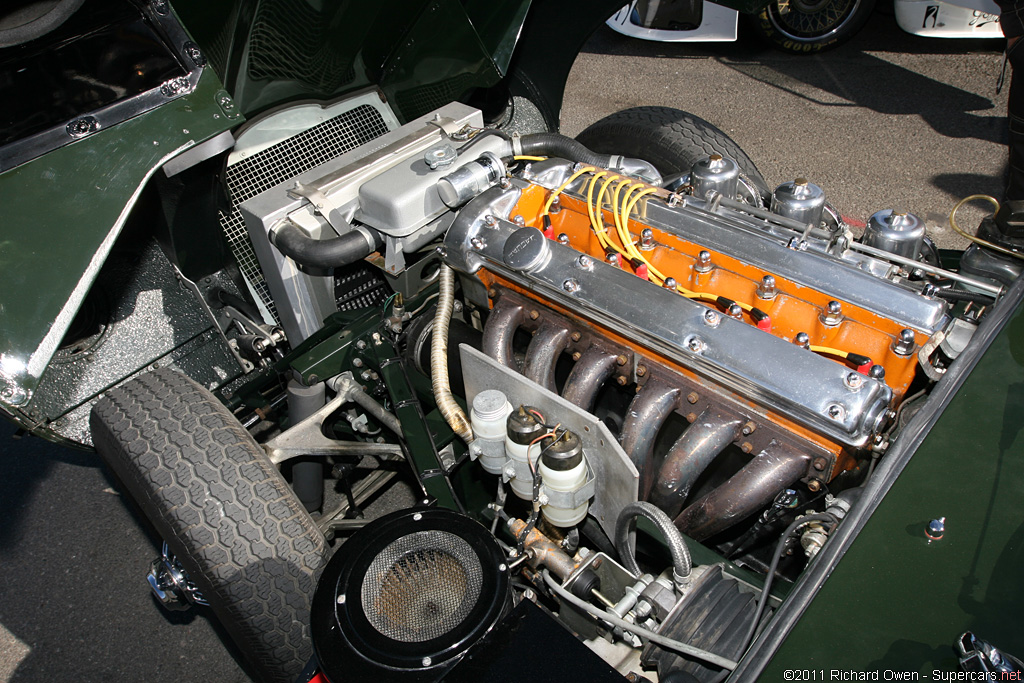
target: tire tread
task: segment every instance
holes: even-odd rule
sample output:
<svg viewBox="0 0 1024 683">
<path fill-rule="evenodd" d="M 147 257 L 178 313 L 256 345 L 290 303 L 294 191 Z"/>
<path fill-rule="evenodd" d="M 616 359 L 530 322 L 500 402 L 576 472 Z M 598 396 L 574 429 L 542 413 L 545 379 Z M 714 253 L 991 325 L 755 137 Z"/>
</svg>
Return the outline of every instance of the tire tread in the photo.
<svg viewBox="0 0 1024 683">
<path fill-rule="evenodd" d="M 96 448 L 167 543 L 257 672 L 266 681 L 293 681 L 312 655 L 309 633 L 309 605 L 320 569 L 326 563 L 327 543 L 278 471 L 244 428 L 212 394 L 186 376 L 169 369 L 157 369 L 112 390 L 94 406 L 90 420 Z"/>
</svg>

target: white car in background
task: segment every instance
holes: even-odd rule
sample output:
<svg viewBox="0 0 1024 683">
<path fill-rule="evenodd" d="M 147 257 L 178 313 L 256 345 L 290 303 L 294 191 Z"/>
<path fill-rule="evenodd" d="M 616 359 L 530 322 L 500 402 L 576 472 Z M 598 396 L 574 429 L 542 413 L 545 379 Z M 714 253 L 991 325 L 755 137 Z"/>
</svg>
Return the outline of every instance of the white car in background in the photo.
<svg viewBox="0 0 1024 683">
<path fill-rule="evenodd" d="M 875 0 L 772 0 L 753 17 L 752 24 L 758 34 L 775 47 L 791 53 L 810 54 L 833 48 L 853 37 L 866 23 L 875 5 Z M 740 12 L 703 0 L 634 0 L 607 20 L 608 26 L 620 33 L 640 39 L 663 42 L 736 41 Z M 998 17 L 999 9 L 994 0 L 958 0 L 954 3 L 937 0 L 894 0 L 895 17 L 899 26 L 910 34 L 946 38 L 1002 38 Z"/>
</svg>

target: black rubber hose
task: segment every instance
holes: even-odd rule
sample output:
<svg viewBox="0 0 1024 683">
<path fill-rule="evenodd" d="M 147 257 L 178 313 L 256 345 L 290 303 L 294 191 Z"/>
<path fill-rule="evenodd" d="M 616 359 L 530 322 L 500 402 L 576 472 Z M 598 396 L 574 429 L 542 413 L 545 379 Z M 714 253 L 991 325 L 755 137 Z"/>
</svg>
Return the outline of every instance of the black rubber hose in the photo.
<svg viewBox="0 0 1024 683">
<path fill-rule="evenodd" d="M 323 269 L 343 267 L 362 259 L 381 246 L 382 242 L 380 236 L 375 231 L 367 230 L 372 240 L 372 245 L 364 231 L 354 229 L 340 236 L 326 239 L 315 239 L 310 237 L 294 225 L 285 222 L 270 232 L 271 243 L 282 253 L 301 265 Z"/>
<path fill-rule="evenodd" d="M 612 155 L 595 153 L 581 143 L 574 139 L 555 133 L 538 133 L 521 136 L 521 154 L 528 156 L 547 156 L 564 158 L 580 163 L 607 168 L 611 165 Z"/>
<path fill-rule="evenodd" d="M 950 289 L 940 289 L 934 294 L 938 297 L 951 302 L 970 302 L 987 305 L 994 302 L 995 298 L 984 293 Z"/>
<path fill-rule="evenodd" d="M 671 552 L 674 570 L 674 582 L 678 584 L 684 582 L 691 573 L 692 561 L 685 541 L 681 533 L 666 513 L 648 502 L 636 501 L 624 507 L 617 518 L 615 534 L 615 544 L 618 551 L 620 561 L 627 570 L 638 576 L 642 574 L 630 546 L 630 541 L 635 535 L 635 521 L 637 516 L 642 516 L 653 522 L 661 532 Z"/>
</svg>

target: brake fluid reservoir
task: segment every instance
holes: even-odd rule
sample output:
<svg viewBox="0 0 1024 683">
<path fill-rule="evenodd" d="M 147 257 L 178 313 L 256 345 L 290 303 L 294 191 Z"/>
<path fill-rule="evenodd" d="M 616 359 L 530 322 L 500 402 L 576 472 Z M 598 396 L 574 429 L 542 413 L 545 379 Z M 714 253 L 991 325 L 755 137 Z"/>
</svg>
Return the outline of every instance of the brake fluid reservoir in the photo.
<svg viewBox="0 0 1024 683">
<path fill-rule="evenodd" d="M 773 193 L 771 203 L 771 211 L 779 215 L 804 223 L 808 223 L 817 228 L 821 223 L 826 200 L 824 192 L 819 186 L 809 182 L 803 177 L 781 184 Z"/>
<path fill-rule="evenodd" d="M 537 468 L 542 447 L 540 442 L 532 443 L 545 433 L 545 428 L 530 411 L 530 406 L 520 406 L 509 414 L 506 423 L 505 451 L 512 464 L 513 473 L 510 482 L 513 492 L 519 497 L 525 500 L 533 500 L 533 480 L 527 457 Z"/>
<path fill-rule="evenodd" d="M 485 390 L 477 394 L 473 401 L 470 417 L 474 439 L 487 442 L 504 442 L 506 431 L 506 421 L 513 408 L 502 392 L 497 390 Z M 479 461 L 484 470 L 492 474 L 501 474 L 506 459 L 503 447 L 493 447 L 480 449 Z"/>
<path fill-rule="evenodd" d="M 717 191 L 727 198 L 732 199 L 736 197 L 738 188 L 739 168 L 736 162 L 719 154 L 713 154 L 694 163 L 691 169 L 690 176 L 694 196 L 702 199 L 706 198 L 709 191 Z"/>
<path fill-rule="evenodd" d="M 575 433 L 567 432 L 542 452 L 540 467 L 540 473 L 544 486 L 554 492 L 572 493 L 583 487 L 587 479 L 587 469 L 583 454 L 581 441 Z M 571 527 L 582 521 L 587 513 L 589 502 L 585 501 L 580 505 L 572 507 L 550 503 L 542 506 L 542 513 L 551 524 L 558 527 Z"/>
</svg>

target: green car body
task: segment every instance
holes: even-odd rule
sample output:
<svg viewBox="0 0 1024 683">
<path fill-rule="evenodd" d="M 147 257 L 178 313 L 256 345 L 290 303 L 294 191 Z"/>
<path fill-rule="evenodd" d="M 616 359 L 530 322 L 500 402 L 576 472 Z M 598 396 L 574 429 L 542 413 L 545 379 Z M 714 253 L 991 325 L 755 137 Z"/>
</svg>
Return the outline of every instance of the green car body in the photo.
<svg viewBox="0 0 1024 683">
<path fill-rule="evenodd" d="M 557 130 L 562 91 L 574 57 L 589 33 L 617 8 L 619 2 L 477 2 L 449 0 L 325 4 L 315 29 L 299 37 L 280 32 L 284 2 L 205 3 L 180 0 L 147 4 L 145 12 L 180 24 L 201 52 L 192 53 L 184 42 L 170 47 L 194 82 L 141 113 L 46 147 L 0 169 L 0 409 L 28 431 L 71 446 L 90 446 L 79 432 L 61 427 L 105 392 L 153 366 L 184 362 L 197 337 L 211 334 L 215 320 L 197 321 L 194 334 L 137 357 L 103 379 L 53 400 L 53 374 L 61 372 L 60 347 L 130 217 L 170 161 L 223 139 L 222 135 L 298 101 L 333 102 L 354 92 L 375 88 L 404 125 L 452 100 L 470 101 L 498 117 L 508 101 L 531 102 L 534 130 Z M 987 317 L 974 338 L 880 464 L 862 502 L 810 564 L 730 680 L 862 680 L 846 673 L 903 672 L 932 676 L 958 667 L 953 645 L 964 631 L 971 631 L 1009 653 L 1024 653 L 1019 566 L 1024 556 L 1024 310 L 1024 282 L 1017 280 Z M 159 241 L 183 279 L 195 284 L 217 269 L 223 244 L 195 242 L 188 226 L 173 223 Z M 290 369 L 306 379 L 351 358 L 353 349 L 324 335 L 310 338 L 272 370 Z M 224 351 L 224 370 L 203 380 L 214 392 L 234 383 L 247 371 Z M 335 318 L 329 333 L 364 335 L 363 322 Z M 454 508 L 452 494 L 436 480 L 427 488 L 433 498 Z M 946 534 L 935 541 L 925 536 L 928 523 L 945 517 Z M 230 407 L 262 399 L 221 392 Z M 434 412 L 426 417 L 434 436 L 448 429 Z M 422 474 L 431 468 L 418 452 L 411 455 Z M 455 491 L 468 496 L 472 481 Z"/>
</svg>

